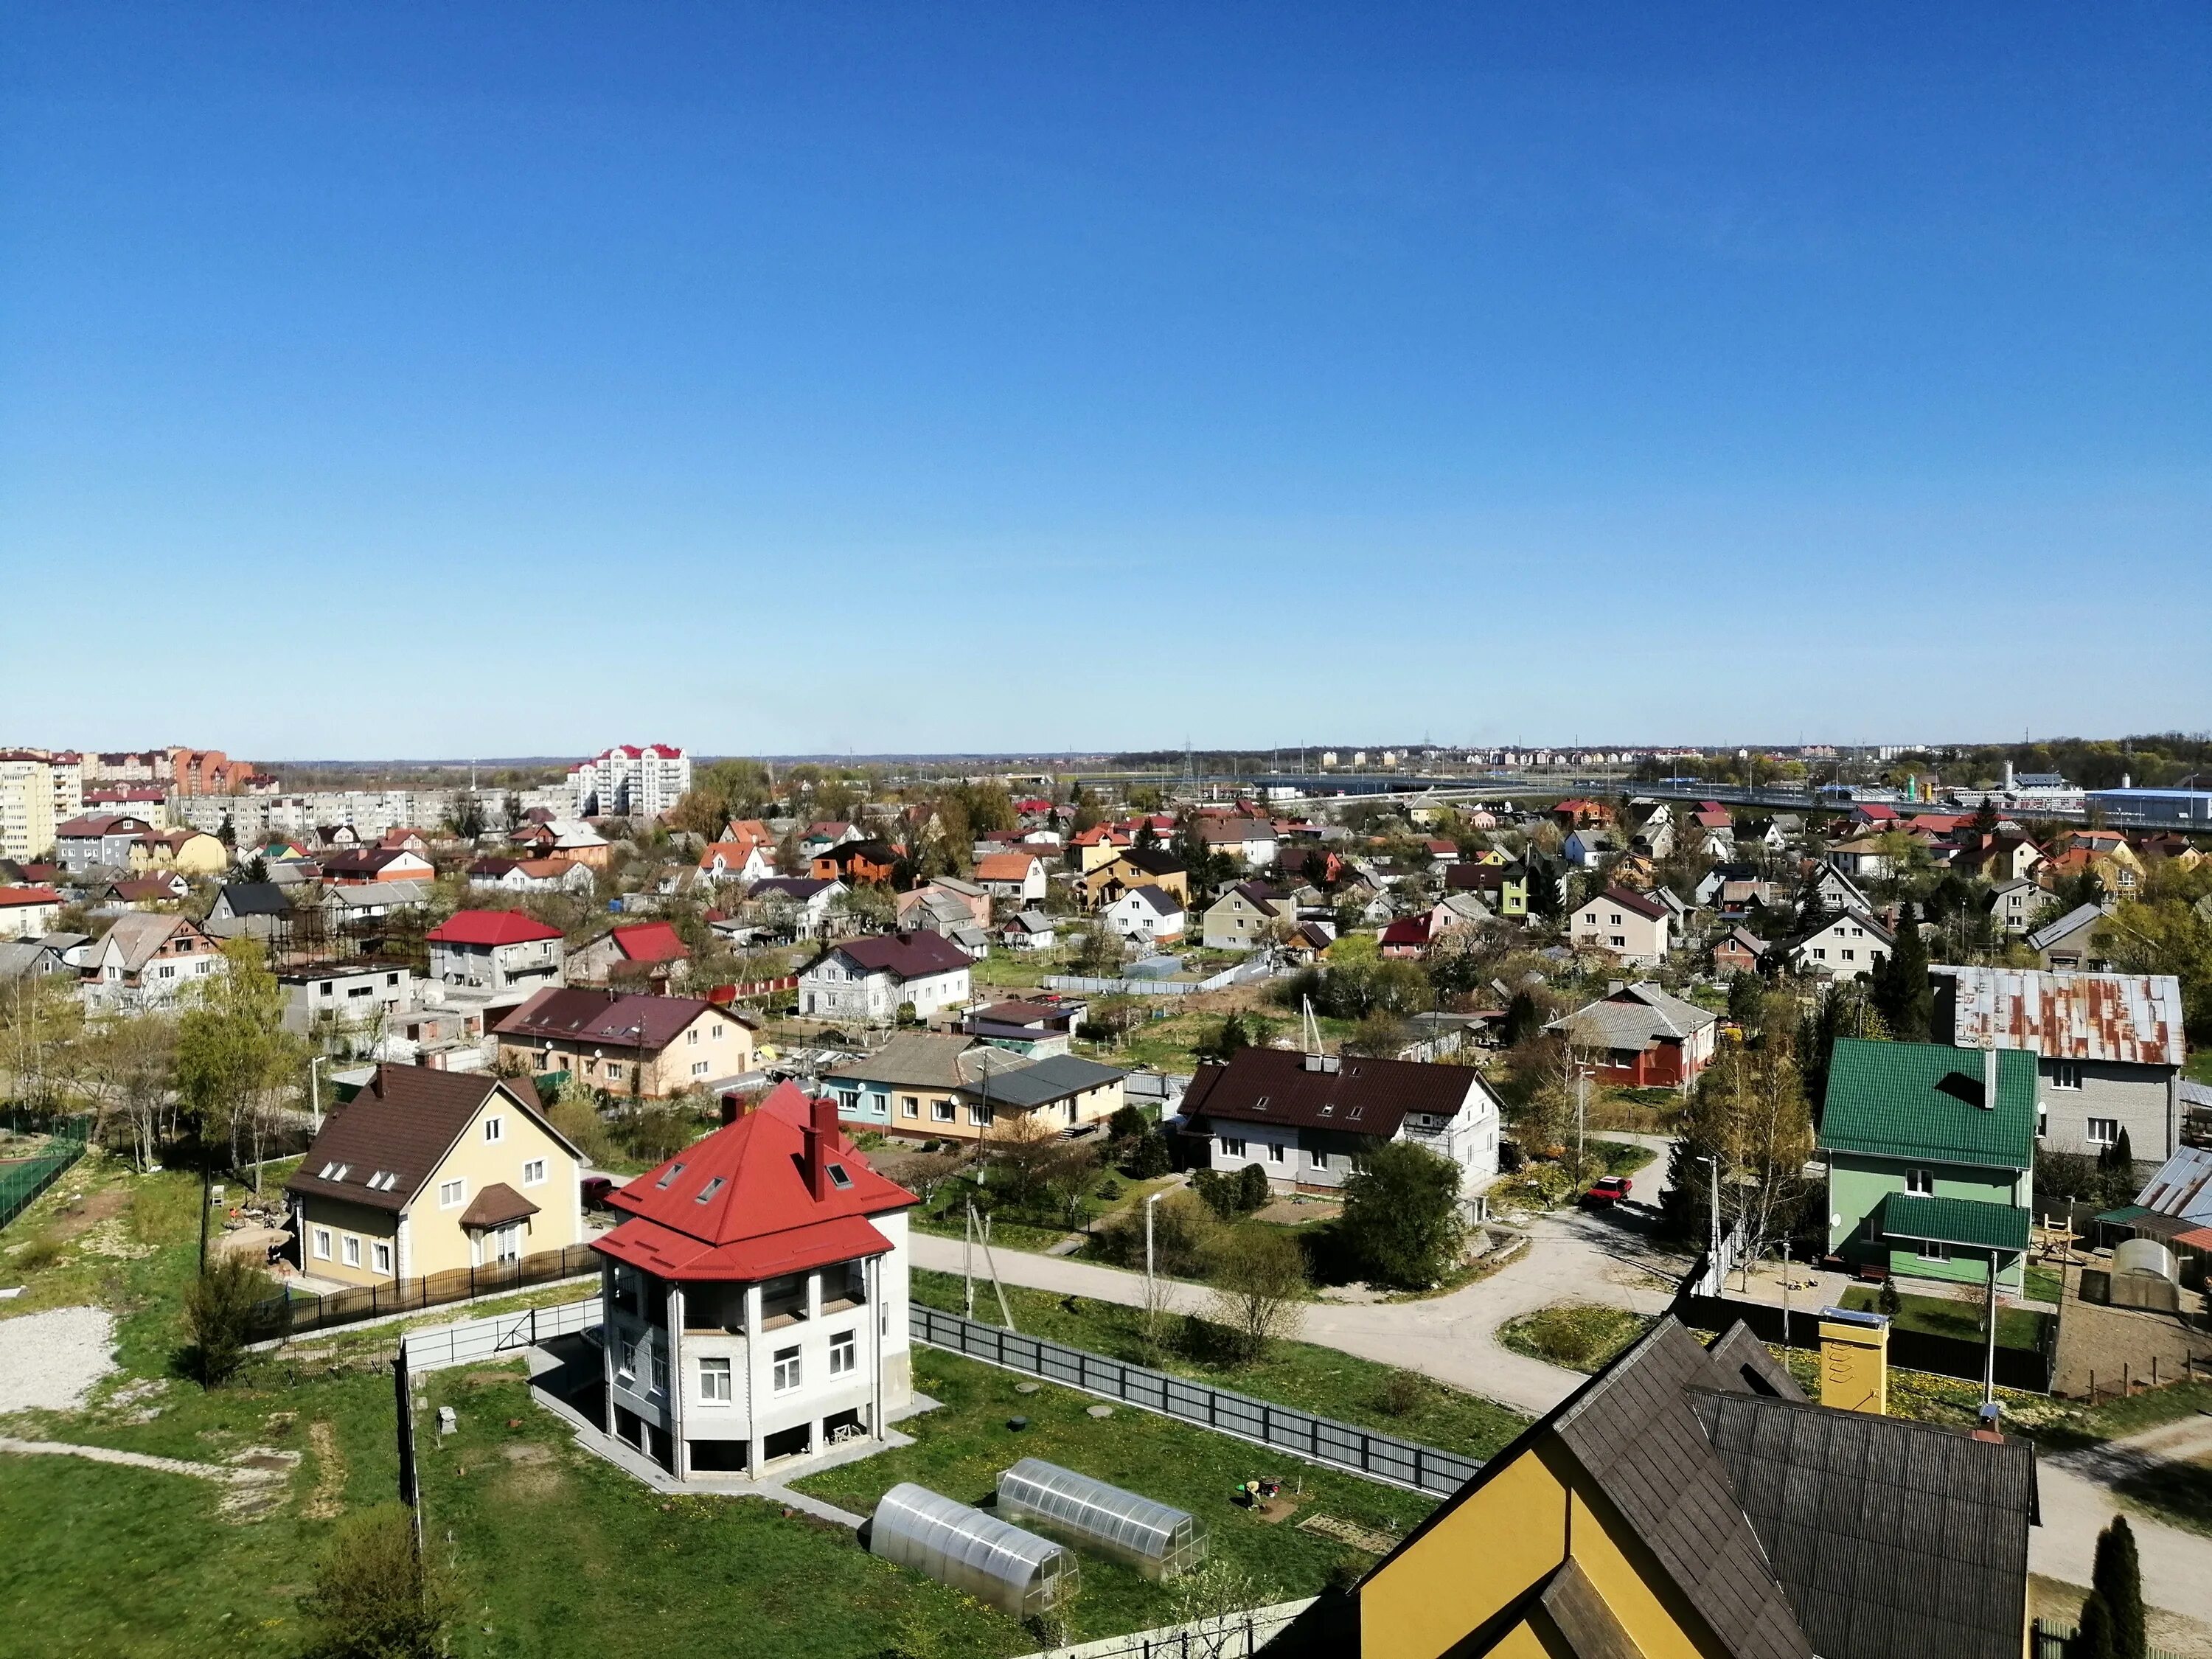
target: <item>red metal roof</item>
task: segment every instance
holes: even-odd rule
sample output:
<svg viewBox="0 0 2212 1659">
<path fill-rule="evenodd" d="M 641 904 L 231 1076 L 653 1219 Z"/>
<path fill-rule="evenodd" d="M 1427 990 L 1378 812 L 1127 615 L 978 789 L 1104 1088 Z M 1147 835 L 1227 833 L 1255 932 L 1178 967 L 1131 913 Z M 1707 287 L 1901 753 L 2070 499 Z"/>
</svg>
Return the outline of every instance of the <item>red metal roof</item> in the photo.
<svg viewBox="0 0 2212 1659">
<path fill-rule="evenodd" d="M 896 1212 L 919 1202 L 915 1194 L 876 1173 L 841 1131 L 823 1151 L 829 1171 L 818 1198 L 809 1184 L 806 1164 L 808 1135 L 817 1109 L 823 1123 L 834 1123 L 834 1103 L 811 1101 L 795 1084 L 779 1085 L 754 1110 L 719 1129 L 610 1195 L 609 1203 L 631 1217 L 593 1243 L 596 1249 L 664 1277 L 750 1280 L 884 1252 L 892 1247 L 867 1218 Z"/>
<path fill-rule="evenodd" d="M 629 961 L 653 963 L 682 960 L 690 954 L 672 924 L 663 920 L 617 927 L 610 930 L 618 949 Z"/>
<path fill-rule="evenodd" d="M 497 945 L 561 938 L 561 931 L 519 911 L 498 910 L 460 910 L 425 936 L 429 941 L 469 945 Z"/>
<path fill-rule="evenodd" d="M 52 904 L 58 905 L 61 902 L 60 896 L 53 890 L 43 887 L 27 886 L 23 887 L 0 887 L 0 906 L 20 907 Z"/>
</svg>

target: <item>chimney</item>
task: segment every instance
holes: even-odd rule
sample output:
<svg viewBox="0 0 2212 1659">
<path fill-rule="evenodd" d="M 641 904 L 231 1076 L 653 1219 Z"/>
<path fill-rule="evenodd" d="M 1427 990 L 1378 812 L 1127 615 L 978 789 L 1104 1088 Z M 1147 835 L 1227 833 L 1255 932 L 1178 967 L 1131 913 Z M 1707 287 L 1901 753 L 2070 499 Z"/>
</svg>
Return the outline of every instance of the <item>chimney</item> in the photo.
<svg viewBox="0 0 2212 1659">
<path fill-rule="evenodd" d="M 1887 1355 L 1890 1322 L 1881 1314 L 1827 1307 L 1820 1310 L 1820 1403 L 1825 1407 L 1880 1415 L 1887 1413 Z"/>
<path fill-rule="evenodd" d="M 817 1201 L 826 1200 L 830 1191 L 829 1163 L 837 1152 L 839 1135 L 837 1106 L 834 1097 L 818 1097 L 811 1102 L 811 1115 L 804 1133 L 804 1172 L 811 1196 Z"/>
<path fill-rule="evenodd" d="M 1972 1437 L 1978 1441 L 1994 1443 L 2002 1443 L 2004 1437 L 2001 1427 L 2001 1404 L 1991 1400 L 1979 1407 L 1978 1413 L 1978 1425 L 1972 1432 Z"/>
<path fill-rule="evenodd" d="M 2000 1073 L 1999 1053 L 1993 1036 L 1985 1040 L 1984 1066 L 1984 1088 L 1982 1103 L 1984 1110 L 1993 1110 L 1996 1105 Z"/>
</svg>

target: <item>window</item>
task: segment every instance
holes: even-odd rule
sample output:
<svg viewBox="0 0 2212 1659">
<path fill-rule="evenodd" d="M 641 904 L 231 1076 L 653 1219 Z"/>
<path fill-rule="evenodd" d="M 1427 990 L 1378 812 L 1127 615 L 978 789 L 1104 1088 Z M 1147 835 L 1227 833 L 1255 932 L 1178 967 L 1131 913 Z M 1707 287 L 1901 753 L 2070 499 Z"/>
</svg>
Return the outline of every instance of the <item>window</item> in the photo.
<svg viewBox="0 0 2212 1659">
<path fill-rule="evenodd" d="M 1273 1163 L 1280 1164 L 1285 1161 L 1285 1147 L 1280 1143 L 1269 1143 L 1267 1146 L 1268 1160 Z"/>
<path fill-rule="evenodd" d="M 687 1032 L 686 1036 L 687 1045 L 696 1046 L 700 1040 L 700 1031 L 695 1027 Z"/>
<path fill-rule="evenodd" d="M 1934 1187 L 1932 1170 L 1917 1168 L 1907 1170 L 1905 1178 L 1905 1190 L 1909 1194 L 1934 1195 Z"/>
<path fill-rule="evenodd" d="M 1610 939 L 1610 945 L 1616 950 L 1625 948 L 1626 944 L 1624 935 L 1613 935 Z"/>
<path fill-rule="evenodd" d="M 441 1182 L 438 1191 L 439 1204 L 441 1209 L 458 1206 L 465 1201 L 466 1185 L 465 1178 Z"/>
<path fill-rule="evenodd" d="M 2091 1145 L 2108 1146 L 2117 1143 L 2119 1134 L 2118 1119 L 2091 1117 L 2087 1120 L 2087 1139 Z"/>
<path fill-rule="evenodd" d="M 656 1347 L 650 1354 L 649 1391 L 666 1394 L 669 1378 L 666 1355 Z"/>
<path fill-rule="evenodd" d="M 343 1261 L 349 1267 L 359 1267 L 362 1261 L 361 1241 L 356 1236 L 348 1235 L 342 1238 Z"/>
<path fill-rule="evenodd" d="M 1310 1167 L 1316 1171 L 1328 1171 L 1330 1167 L 1330 1155 L 1324 1152 L 1316 1152 L 1310 1154 Z"/>
<path fill-rule="evenodd" d="M 1623 918 L 1620 914 L 1614 913 L 1609 915 L 1609 925 L 1617 927 L 1623 924 Z"/>
<path fill-rule="evenodd" d="M 708 1202 L 726 1183 L 724 1178 L 718 1176 L 710 1179 L 701 1190 L 695 1201 L 702 1204 Z"/>
<path fill-rule="evenodd" d="M 1219 1149 L 1223 1156 L 1240 1158 L 1245 1156 L 1246 1144 L 1243 1138 L 1224 1136 L 1219 1138 Z"/>
<path fill-rule="evenodd" d="M 2036 1138 L 2039 1140 L 2047 1135 L 2048 1108 L 2039 1103 L 2037 1115 Z"/>
<path fill-rule="evenodd" d="M 710 1358 L 701 1360 L 699 1369 L 699 1397 L 702 1403 L 727 1404 L 732 1400 L 732 1374 L 731 1359 L 725 1358 Z"/>
<path fill-rule="evenodd" d="M 855 1334 L 850 1330 L 833 1335 L 830 1339 L 829 1351 L 829 1372 L 832 1377 L 851 1374 L 857 1370 L 857 1347 Z"/>
<path fill-rule="evenodd" d="M 503 1139 L 503 1118 L 493 1115 L 483 1121 L 483 1139 L 488 1143 L 496 1142 Z"/>
<path fill-rule="evenodd" d="M 842 1089 L 837 1091 L 841 1114 L 847 1116 L 857 1115 L 859 1097 L 857 1090 L 847 1090 Z"/>
<path fill-rule="evenodd" d="M 1919 1261 L 1933 1262 L 1942 1262 L 1949 1261 L 1949 1246 L 1946 1243 L 1936 1241 L 1922 1241 L 1917 1248 L 1916 1255 Z"/>
<path fill-rule="evenodd" d="M 638 1371 L 643 1367 L 647 1349 L 646 1343 L 641 1340 L 621 1344 L 617 1373 L 625 1380 L 634 1380 Z"/>
<path fill-rule="evenodd" d="M 2059 1060 L 2052 1063 L 2051 1082 L 2053 1090 L 2078 1091 L 2082 1087 L 2082 1073 L 2081 1061 L 2076 1060 Z"/>
<path fill-rule="evenodd" d="M 1849 949 L 1844 949 L 1839 953 L 1842 960 L 1847 962 L 1854 961 L 1856 955 L 1855 951 Z"/>
<path fill-rule="evenodd" d="M 526 1161 L 522 1167 L 522 1176 L 525 1186 L 532 1186 L 544 1183 L 546 1179 L 546 1162 L 542 1159 Z"/>
<path fill-rule="evenodd" d="M 951 1122 L 955 1117 L 954 1103 L 947 1099 L 932 1102 L 933 1121 L 942 1122 Z"/>
<path fill-rule="evenodd" d="M 970 1103 L 969 1108 L 968 1121 L 972 1127 L 989 1127 L 993 1113 L 988 1103 Z"/>
<path fill-rule="evenodd" d="M 620 1080 L 623 1075 L 623 1067 L 620 1063 L 610 1061 L 606 1064 L 605 1070 L 607 1078 L 611 1080 Z"/>
<path fill-rule="evenodd" d="M 690 1068 L 690 1074 L 695 1077 L 702 1077 L 707 1076 L 710 1069 L 709 1062 L 702 1060 L 693 1063 Z"/>
<path fill-rule="evenodd" d="M 794 1390 L 800 1386 L 802 1376 L 799 1347 L 795 1346 L 775 1352 L 773 1362 L 773 1389 L 778 1393 Z"/>
<path fill-rule="evenodd" d="M 831 1163 L 828 1167 L 828 1174 L 832 1185 L 840 1189 L 849 1189 L 853 1184 L 851 1177 L 845 1166 L 841 1164 Z"/>
<path fill-rule="evenodd" d="M 392 1270 L 392 1245 L 386 1242 L 378 1241 L 372 1243 L 372 1264 L 378 1273 L 389 1275 Z"/>
<path fill-rule="evenodd" d="M 903 1116 L 909 1118 L 918 1117 L 920 1114 L 920 1102 L 918 1097 L 911 1096 L 902 1097 L 902 1112 Z"/>
<path fill-rule="evenodd" d="M 331 1257 L 331 1233 L 328 1228 L 318 1227 L 313 1230 L 313 1252 L 316 1258 L 327 1261 Z"/>
</svg>

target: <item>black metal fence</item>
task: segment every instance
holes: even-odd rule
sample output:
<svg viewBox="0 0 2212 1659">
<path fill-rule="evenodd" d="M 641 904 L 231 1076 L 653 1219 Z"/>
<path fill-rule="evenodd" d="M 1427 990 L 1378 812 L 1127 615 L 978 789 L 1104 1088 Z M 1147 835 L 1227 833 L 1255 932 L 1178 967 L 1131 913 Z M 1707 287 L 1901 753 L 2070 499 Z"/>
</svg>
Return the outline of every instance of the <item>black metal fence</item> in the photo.
<svg viewBox="0 0 2212 1659">
<path fill-rule="evenodd" d="M 1809 1350 L 1820 1347 L 1818 1309 L 1789 1310 L 1785 1339 L 1785 1310 L 1767 1304 L 1686 1293 L 1677 1299 L 1673 1310 L 1686 1325 L 1722 1333 L 1741 1321 L 1764 1341 Z M 1887 1358 L 1890 1365 L 1979 1383 L 1984 1377 L 1987 1350 L 1980 1342 L 1902 1328 L 1893 1321 L 1888 1337 Z M 2055 1364 L 2057 1320 L 2044 1319 L 2040 1346 L 2033 1350 L 1998 1346 L 1995 1357 L 1996 1385 L 2020 1391 L 2049 1393 Z"/>
<path fill-rule="evenodd" d="M 397 1314 L 498 1295 L 598 1273 L 599 1258 L 588 1244 L 578 1244 L 517 1259 L 321 1294 L 296 1290 L 259 1304 L 255 1322 L 256 1340 L 316 1331 Z"/>
<path fill-rule="evenodd" d="M 1479 1461 L 1046 1340 L 1012 1332 L 919 1304 L 911 1304 L 909 1327 L 912 1340 L 1179 1419 L 1438 1498 L 1453 1493 L 1481 1468 Z"/>
<path fill-rule="evenodd" d="M 31 1157 L 0 1164 L 0 1227 L 5 1227 L 48 1189 L 83 1156 L 88 1139 L 90 1120 L 86 1117 L 49 1118 L 39 1115 L 10 1113 L 7 1116 L 7 1127 L 12 1133 L 39 1132 L 49 1136 L 46 1149 Z"/>
</svg>

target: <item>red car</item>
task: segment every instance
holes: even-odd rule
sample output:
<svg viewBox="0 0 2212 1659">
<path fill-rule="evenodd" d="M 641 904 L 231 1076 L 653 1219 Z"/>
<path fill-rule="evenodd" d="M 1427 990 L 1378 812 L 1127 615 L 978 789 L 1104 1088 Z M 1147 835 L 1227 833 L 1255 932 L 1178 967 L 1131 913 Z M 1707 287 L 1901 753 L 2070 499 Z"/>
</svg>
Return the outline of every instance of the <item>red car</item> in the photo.
<svg viewBox="0 0 2212 1659">
<path fill-rule="evenodd" d="M 1622 1176 L 1609 1176 L 1597 1179 L 1583 1195 L 1582 1202 L 1588 1205 L 1609 1206 L 1628 1198 L 1632 1188 L 1632 1182 L 1629 1177 Z"/>
<path fill-rule="evenodd" d="M 596 1176 L 585 1178 L 580 1184 L 580 1194 L 585 1206 L 595 1208 L 604 1206 L 611 1192 L 614 1189 L 614 1182 L 607 1177 Z"/>
</svg>

